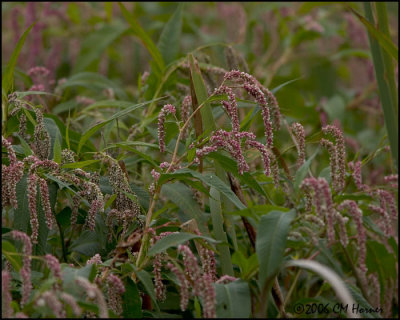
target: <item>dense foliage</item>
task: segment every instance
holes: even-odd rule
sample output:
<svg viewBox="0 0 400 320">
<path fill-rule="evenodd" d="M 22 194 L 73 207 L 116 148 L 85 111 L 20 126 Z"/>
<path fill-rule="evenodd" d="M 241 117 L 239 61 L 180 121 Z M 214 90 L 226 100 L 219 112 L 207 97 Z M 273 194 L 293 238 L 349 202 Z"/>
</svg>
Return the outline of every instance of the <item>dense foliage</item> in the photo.
<svg viewBox="0 0 400 320">
<path fill-rule="evenodd" d="M 2 3 L 2 317 L 120 317 L 125 318 L 152 317 L 398 317 L 398 173 L 398 66 L 398 3 L 184 3 L 38 3 Z"/>
</svg>

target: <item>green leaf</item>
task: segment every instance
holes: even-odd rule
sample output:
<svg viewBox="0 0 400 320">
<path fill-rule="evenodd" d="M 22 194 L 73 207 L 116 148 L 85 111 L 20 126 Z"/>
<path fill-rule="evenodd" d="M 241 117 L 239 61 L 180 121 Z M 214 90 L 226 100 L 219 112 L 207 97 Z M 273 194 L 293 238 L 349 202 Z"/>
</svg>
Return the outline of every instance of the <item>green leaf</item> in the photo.
<svg viewBox="0 0 400 320">
<path fill-rule="evenodd" d="M 234 275 L 228 243 L 227 236 L 224 230 L 224 222 L 221 207 L 220 193 L 214 188 L 210 188 L 210 199 L 209 197 L 210 210 L 214 234 L 216 239 L 226 244 L 217 244 L 217 249 L 220 253 L 220 261 L 222 273 L 224 274 L 233 276 Z"/>
<path fill-rule="evenodd" d="M 90 281 L 92 281 L 96 273 L 96 268 L 94 264 L 89 264 L 81 268 L 73 268 L 67 265 L 62 264 L 62 282 L 64 290 L 76 296 L 80 296 L 82 293 L 82 288 L 76 284 L 75 279 L 79 276 L 87 279 Z"/>
<path fill-rule="evenodd" d="M 377 272 L 381 283 L 381 287 L 383 287 L 385 282 L 388 277 L 396 280 L 396 270 L 395 266 L 396 264 L 396 260 L 394 254 L 389 253 L 384 245 L 376 241 L 372 240 L 367 240 L 367 251 L 366 264 L 369 272 Z"/>
<path fill-rule="evenodd" d="M 295 210 L 288 211 L 290 212 L 272 211 L 266 215 L 262 216 L 257 230 L 256 247 L 256 251 L 260 267 L 259 270 L 259 285 L 263 289 L 267 282 L 272 280 L 273 277 L 277 274 L 282 263 L 286 246 L 286 241 L 290 226 L 291 223 L 295 216 Z"/>
<path fill-rule="evenodd" d="M 17 255 L 13 255 L 17 253 L 17 252 L 14 246 L 11 242 L 4 240 L 2 240 L 2 253 L 11 264 L 13 268 L 14 268 L 16 272 L 19 272 L 22 266 L 22 263 L 21 256 Z"/>
<path fill-rule="evenodd" d="M 221 165 L 223 169 L 232 173 L 236 177 L 237 177 L 242 184 L 246 184 L 250 187 L 254 189 L 267 198 L 268 196 L 265 191 L 253 176 L 249 172 L 245 172 L 241 175 L 238 170 L 236 161 L 224 155 L 219 152 L 212 152 L 205 156 L 214 159 Z"/>
<path fill-rule="evenodd" d="M 97 163 L 101 160 L 85 160 L 87 161 L 83 161 L 71 163 L 67 163 L 62 165 L 62 168 L 72 168 L 70 169 L 82 168 L 86 166 L 91 165 L 95 163 Z"/>
<path fill-rule="evenodd" d="M 33 154 L 33 152 L 27 142 L 17 133 L 14 134 L 19 138 L 19 139 L 22 147 L 24 151 L 24 155 L 27 156 L 28 156 L 32 154 Z"/>
<path fill-rule="evenodd" d="M 126 115 L 133 111 L 150 103 L 154 101 L 157 101 L 162 99 L 163 98 L 159 98 L 154 100 L 148 101 L 134 105 L 118 112 L 116 113 L 108 119 L 97 124 L 92 127 L 85 132 L 82 136 L 79 142 L 77 153 L 79 154 L 80 150 L 85 142 L 95 133 L 101 128 L 111 121 L 118 118 Z"/>
<path fill-rule="evenodd" d="M 151 277 L 147 271 L 143 270 L 137 271 L 134 267 L 135 271 L 135 272 L 138 278 L 142 283 L 151 299 L 152 299 L 155 305 L 157 310 L 159 311 L 159 309 L 155 294 L 155 291 L 153 283 Z"/>
<path fill-rule="evenodd" d="M 161 72 L 163 71 L 165 67 L 164 62 L 162 56 L 160 52 L 152 40 L 138 23 L 135 18 L 125 7 L 120 1 L 119 4 L 124 17 L 130 25 L 134 33 L 142 42 L 147 49 L 154 60 L 158 68 L 158 71 Z"/>
<path fill-rule="evenodd" d="M 183 4 L 179 3 L 176 10 L 172 16 L 165 25 L 159 39 L 158 45 L 157 45 L 159 49 L 165 63 L 167 65 L 172 62 L 177 58 L 179 51 L 179 47 L 182 25 L 182 12 Z"/>
<path fill-rule="evenodd" d="M 98 101 L 84 108 L 83 108 L 82 112 L 86 112 L 93 109 L 98 110 L 96 109 L 103 108 L 119 108 L 124 109 L 132 105 L 132 102 L 128 101 L 118 100 L 100 100 L 102 101 Z"/>
<path fill-rule="evenodd" d="M 201 236 L 196 234 L 192 234 L 183 232 L 178 232 L 180 233 L 174 233 L 166 236 L 159 240 L 152 246 L 148 252 L 148 256 L 152 256 L 161 252 L 162 252 L 171 247 L 175 247 L 189 240 L 196 238 L 201 238 L 206 240 L 211 243 L 215 243 L 219 242 L 209 237 Z"/>
<path fill-rule="evenodd" d="M 84 71 L 91 63 L 100 58 L 105 49 L 108 47 L 128 29 L 121 25 L 104 25 L 103 27 L 90 33 L 83 41 L 81 44 L 81 50 L 72 71 L 73 74 Z"/>
<path fill-rule="evenodd" d="M 122 303 L 123 311 L 123 318 L 142 318 L 142 304 L 139 291 L 135 282 L 134 282 L 127 276 L 125 283 L 125 288 L 126 290 L 122 297 L 123 305 Z"/>
<path fill-rule="evenodd" d="M 17 230 L 22 231 L 26 233 L 28 232 L 28 227 L 30 219 L 30 214 L 28 200 L 27 176 L 26 173 L 17 184 L 16 189 L 17 200 L 18 204 L 18 208 L 14 210 L 14 221 L 13 228 Z"/>
<path fill-rule="evenodd" d="M 179 207 L 188 218 L 187 220 L 195 219 L 198 225 L 201 232 L 204 232 L 204 221 L 205 219 L 204 214 L 197 203 L 193 198 L 193 193 L 188 187 L 183 184 L 179 182 L 176 182 L 172 184 L 163 185 L 161 190 L 161 194 L 169 199 Z"/>
<path fill-rule="evenodd" d="M 317 148 L 317 149 L 313 155 L 306 161 L 303 164 L 297 171 L 295 175 L 294 182 L 294 187 L 297 192 L 301 183 L 307 175 L 309 168 L 313 159 L 317 154 L 319 152 L 319 148 Z"/>
<path fill-rule="evenodd" d="M 71 87 L 82 87 L 97 91 L 103 90 L 109 88 L 113 89 L 116 95 L 120 99 L 128 99 L 127 94 L 115 83 L 113 81 L 98 73 L 90 72 L 82 72 L 73 75 L 64 83 L 59 88 L 64 89 Z M 76 101 L 75 104 L 79 104 Z M 69 109 L 67 107 L 65 111 Z"/>
<path fill-rule="evenodd" d="M 249 288 L 248 283 L 243 281 L 236 281 L 226 284 L 215 284 L 216 298 L 216 313 L 218 318 L 249 318 L 251 315 L 251 296 Z"/>
<path fill-rule="evenodd" d="M 350 11 L 352 11 L 355 16 L 361 21 L 368 30 L 369 34 L 377 40 L 382 48 L 393 58 L 398 62 L 398 49 L 391 39 L 386 36 L 386 35 L 376 28 L 366 19 L 352 8 L 348 7 Z"/>
<path fill-rule="evenodd" d="M 188 174 L 195 178 L 199 179 L 207 185 L 216 189 L 224 195 L 239 209 L 245 209 L 246 207 L 225 183 L 219 178 L 215 174 L 209 173 L 204 173 L 202 174 L 198 172 L 186 168 L 178 170 L 171 174 L 163 174 L 159 179 L 159 184 L 171 178 L 182 176 L 188 176 Z"/>
<path fill-rule="evenodd" d="M 50 156 L 49 154 L 50 159 L 54 158 L 54 146 L 57 139 L 61 139 L 61 133 L 54 119 L 50 118 L 45 115 L 43 122 L 48 133 L 49 133 L 51 145 L 50 148 Z M 62 140 L 58 142 L 60 142 L 60 147 L 61 145 Z"/>
<path fill-rule="evenodd" d="M 99 252 L 100 248 L 100 245 L 97 233 L 92 231 L 86 230 L 84 230 L 76 240 L 71 243 L 70 250 L 73 251 L 78 252 L 89 257 L 93 256 L 94 255 Z"/>
<path fill-rule="evenodd" d="M 195 93 L 197 100 L 199 106 L 204 103 L 204 104 L 200 111 L 202 118 L 203 129 L 203 133 L 207 134 L 216 129 L 215 121 L 214 120 L 211 107 L 209 103 L 204 101 L 207 101 L 208 95 L 207 89 L 205 84 L 199 67 L 192 54 L 188 55 L 191 73 L 191 77 Z"/>
<path fill-rule="evenodd" d="M 55 139 L 53 151 L 53 159 L 56 163 L 61 164 L 61 141 L 60 143 L 61 136 L 57 134 Z"/>
<path fill-rule="evenodd" d="M 28 27 L 19 40 L 11 56 L 9 61 L 6 66 L 5 70 L 2 76 L 2 90 L 3 94 L 7 95 L 12 87 L 13 81 L 14 70 L 21 50 L 28 35 L 35 23 L 32 24 L 32 25 Z"/>
</svg>

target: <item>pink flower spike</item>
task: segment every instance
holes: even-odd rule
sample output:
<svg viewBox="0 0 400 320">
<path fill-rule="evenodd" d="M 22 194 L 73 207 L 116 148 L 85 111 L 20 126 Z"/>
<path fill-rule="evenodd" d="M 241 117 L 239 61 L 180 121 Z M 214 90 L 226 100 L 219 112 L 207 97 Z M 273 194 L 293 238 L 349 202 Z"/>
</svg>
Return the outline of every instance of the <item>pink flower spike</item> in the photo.
<svg viewBox="0 0 400 320">
<path fill-rule="evenodd" d="M 184 273 L 174 265 L 172 263 L 168 263 L 167 266 L 176 276 L 178 280 L 180 283 L 180 307 L 182 311 L 186 310 L 189 298 L 189 287 L 188 282 L 185 277 Z"/>
<path fill-rule="evenodd" d="M 158 117 L 158 134 L 159 142 L 160 152 L 165 152 L 165 133 L 164 124 L 166 116 L 168 113 L 172 114 L 176 114 L 176 110 L 174 106 L 170 104 L 166 104 L 168 105 L 164 105 L 164 106 L 161 110 Z"/>
<path fill-rule="evenodd" d="M 363 226 L 362 216 L 362 212 L 357 205 L 356 201 L 350 200 L 344 200 L 338 207 L 339 210 L 347 209 L 352 216 L 357 226 L 357 230 L 358 234 L 357 238 L 360 255 L 359 253 L 359 260 L 358 258 L 360 270 L 365 273 L 367 272 L 367 269 L 365 261 L 366 257 L 366 234 L 365 230 Z"/>
<path fill-rule="evenodd" d="M 2 317 L 5 318 L 11 318 L 12 316 L 13 310 L 11 306 L 12 299 L 11 292 L 11 276 L 9 272 L 5 270 L 2 270 Z"/>
</svg>

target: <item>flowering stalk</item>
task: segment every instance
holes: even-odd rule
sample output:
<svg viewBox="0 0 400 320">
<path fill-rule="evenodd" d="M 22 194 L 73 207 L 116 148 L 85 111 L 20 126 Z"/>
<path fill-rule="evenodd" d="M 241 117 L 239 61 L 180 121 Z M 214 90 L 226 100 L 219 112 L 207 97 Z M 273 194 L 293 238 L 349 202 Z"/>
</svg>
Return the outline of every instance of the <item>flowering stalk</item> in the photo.
<svg viewBox="0 0 400 320">
<path fill-rule="evenodd" d="M 298 153 L 298 157 L 296 167 L 297 169 L 301 167 L 305 160 L 305 135 L 304 128 L 300 123 L 296 122 L 291 125 L 291 129 L 293 134 L 295 137 L 297 142 L 296 146 Z"/>
<path fill-rule="evenodd" d="M 359 250 L 359 258 L 358 258 L 360 270 L 365 274 L 367 271 L 367 267 L 365 262 L 366 256 L 366 235 L 365 230 L 363 226 L 362 219 L 362 212 L 357 205 L 355 201 L 351 200 L 344 200 L 338 207 L 339 210 L 347 209 L 352 216 L 357 226 L 357 230 L 358 234 L 357 238 Z"/>
<path fill-rule="evenodd" d="M 32 245 L 31 241 L 27 234 L 17 230 L 13 230 L 10 234 L 15 240 L 20 240 L 23 244 L 23 255 L 24 253 L 23 262 L 23 266 L 21 270 L 20 269 L 20 273 L 22 280 L 22 293 L 21 306 L 24 306 L 28 302 L 30 294 L 32 290 L 31 275 L 31 265 Z"/>
<path fill-rule="evenodd" d="M 122 301 L 121 296 L 125 291 L 125 287 L 122 281 L 118 276 L 111 274 L 109 274 L 107 279 L 108 287 L 108 304 L 111 309 L 118 315 L 122 314 Z"/>
<path fill-rule="evenodd" d="M 168 263 L 167 266 L 176 276 L 178 280 L 180 283 L 180 307 L 182 311 L 186 310 L 189 298 L 189 286 L 185 276 L 183 272 L 177 267 L 171 263 Z"/>
<path fill-rule="evenodd" d="M 175 114 L 176 110 L 174 106 L 170 104 L 166 104 L 168 105 L 164 105 L 159 114 L 158 119 L 158 134 L 159 142 L 160 152 L 165 152 L 165 131 L 164 126 L 165 118 L 167 114 Z"/>
<path fill-rule="evenodd" d="M 333 125 L 329 125 L 322 128 L 323 134 L 331 134 L 335 138 L 336 142 L 336 148 L 335 157 L 336 161 L 335 182 L 336 182 L 334 186 L 335 191 L 339 192 L 343 190 L 345 185 L 345 170 L 346 154 L 344 140 L 342 131 L 337 127 Z"/>
<path fill-rule="evenodd" d="M 5 318 L 11 318 L 13 311 L 11 306 L 12 298 L 10 290 L 12 289 L 10 288 L 11 282 L 11 276 L 9 272 L 5 270 L 2 270 L 2 317 Z"/>
</svg>

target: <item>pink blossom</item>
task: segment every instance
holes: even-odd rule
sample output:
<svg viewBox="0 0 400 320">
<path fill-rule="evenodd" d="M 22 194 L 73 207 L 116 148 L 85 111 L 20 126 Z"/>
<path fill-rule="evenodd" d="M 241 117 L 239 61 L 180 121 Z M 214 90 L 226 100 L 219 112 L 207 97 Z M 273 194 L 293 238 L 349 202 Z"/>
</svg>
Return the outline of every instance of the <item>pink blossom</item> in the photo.
<svg viewBox="0 0 400 320">
<path fill-rule="evenodd" d="M 55 278 L 61 279 L 61 269 L 59 261 L 56 257 L 50 254 L 47 254 L 45 257 L 47 264 L 49 268 L 52 272 Z"/>
<path fill-rule="evenodd" d="M 102 262 L 101 256 L 99 254 L 95 254 L 94 256 L 87 260 L 86 264 L 88 265 L 89 264 L 101 264 Z"/>
<path fill-rule="evenodd" d="M 357 189 L 361 191 L 366 189 L 367 185 L 366 187 L 362 182 L 361 163 L 362 165 L 361 161 L 354 162 L 356 163 L 350 162 L 348 163 L 348 167 L 353 171 L 352 174 L 354 181 L 357 187 Z"/>
<path fill-rule="evenodd" d="M 335 190 L 339 192 L 343 190 L 345 183 L 345 172 L 346 154 L 344 140 L 342 131 L 338 127 L 331 125 L 329 125 L 322 128 L 323 134 L 331 134 L 335 138 L 336 142 L 336 166 L 335 179 L 336 185 L 334 185 Z"/>
<path fill-rule="evenodd" d="M 48 187 L 46 180 L 42 179 L 43 178 L 38 178 L 42 204 L 46 219 L 46 222 L 49 229 L 52 229 L 53 226 L 56 225 L 55 217 L 52 213 L 49 196 L 49 192 Z"/>
<path fill-rule="evenodd" d="M 12 316 L 13 310 L 11 306 L 12 299 L 11 292 L 11 276 L 9 272 L 5 270 L 2 270 L 2 317 L 5 318 L 11 318 Z"/>
<path fill-rule="evenodd" d="M 159 142 L 160 152 L 165 152 L 165 132 L 164 125 L 165 119 L 167 114 L 175 114 L 176 110 L 174 106 L 170 104 L 166 104 L 168 105 L 164 105 L 160 112 L 158 116 L 158 134 Z"/>
<path fill-rule="evenodd" d="M 239 279 L 234 277 L 233 277 L 229 275 L 224 275 L 220 277 L 216 282 L 217 283 L 221 283 L 225 284 L 231 282 L 233 282 Z"/>
<path fill-rule="evenodd" d="M 304 128 L 300 123 L 296 122 L 291 125 L 291 129 L 293 134 L 295 137 L 297 143 L 296 145 L 298 153 L 298 158 L 296 168 L 297 166 L 297 169 L 301 167 L 305 160 L 305 135 Z"/>
<path fill-rule="evenodd" d="M 188 96 L 185 96 L 182 102 L 181 109 L 181 121 L 182 121 L 184 125 L 189 118 L 190 111 L 192 104 L 192 99 L 190 95 L 186 95 Z M 183 133 L 183 137 L 186 137 L 187 135 L 187 128 L 189 127 L 186 127 Z"/>
<path fill-rule="evenodd" d="M 37 299 L 37 304 L 41 304 L 44 302 L 52 311 L 54 315 L 58 318 L 64 318 L 66 315 L 62 304 L 58 299 L 54 291 L 45 291 L 45 292 L 41 294 L 41 299 Z M 41 300 L 42 299 L 45 301 L 41 302 Z"/>
<path fill-rule="evenodd" d="M 82 312 L 82 310 L 78 304 L 77 303 L 76 299 L 71 295 L 65 292 L 61 292 L 61 294 L 60 295 L 62 300 L 71 306 L 72 310 L 76 316 L 80 316 Z"/>
<path fill-rule="evenodd" d="M 118 276 L 111 274 L 110 273 L 107 279 L 108 287 L 108 303 L 110 307 L 116 314 L 120 315 L 122 312 L 122 300 L 121 296 L 125 291 L 125 287 L 122 281 Z"/>
<path fill-rule="evenodd" d="M 203 314 L 204 318 L 216 318 L 216 294 L 211 276 L 209 274 L 205 273 L 203 276 L 203 284 L 204 288 L 202 293 L 203 303 Z"/>
<path fill-rule="evenodd" d="M 358 243 L 359 251 L 360 252 L 358 262 L 359 260 L 359 265 L 361 272 L 366 273 L 367 269 L 365 262 L 366 256 L 366 234 L 365 230 L 363 226 L 362 217 L 362 212 L 357 205 L 355 201 L 351 200 L 344 200 L 338 207 L 339 210 L 347 209 L 352 216 L 357 226 L 357 230 L 358 234 L 357 239 Z"/>
<path fill-rule="evenodd" d="M 168 263 L 167 266 L 176 276 L 178 280 L 180 283 L 180 307 L 182 311 L 186 310 L 189 298 L 189 287 L 188 282 L 183 273 L 180 269 L 171 263 Z"/>
<path fill-rule="evenodd" d="M 23 255 L 24 253 L 23 262 L 23 266 L 21 270 L 20 269 L 20 273 L 22 280 L 22 293 L 21 306 L 24 306 L 28 302 L 30 294 L 32 290 L 31 275 L 31 265 L 32 245 L 31 241 L 27 234 L 21 231 L 13 230 L 10 234 L 14 239 L 23 242 Z"/>
<path fill-rule="evenodd" d="M 32 233 L 31 238 L 33 243 L 37 243 L 39 224 L 37 212 L 36 196 L 37 194 L 37 184 L 38 176 L 35 174 L 30 174 L 28 177 L 28 199 L 30 215 L 30 221 L 32 229 Z"/>
</svg>

